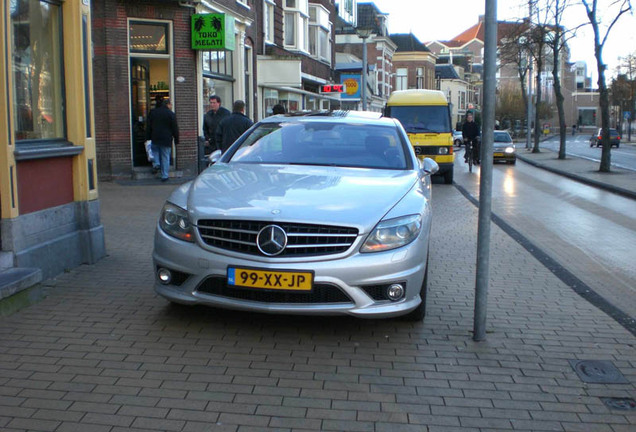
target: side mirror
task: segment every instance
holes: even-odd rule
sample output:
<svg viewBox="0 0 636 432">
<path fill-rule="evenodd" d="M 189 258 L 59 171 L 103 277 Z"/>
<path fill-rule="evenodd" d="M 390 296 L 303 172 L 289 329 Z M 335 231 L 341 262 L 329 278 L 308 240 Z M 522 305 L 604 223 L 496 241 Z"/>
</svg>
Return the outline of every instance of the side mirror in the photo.
<svg viewBox="0 0 636 432">
<path fill-rule="evenodd" d="M 222 154 L 221 150 L 214 150 L 209 156 L 209 165 L 211 165 L 217 162 L 220 158 Z"/>
<path fill-rule="evenodd" d="M 420 160 L 420 166 L 421 170 L 425 172 L 426 174 L 431 175 L 435 174 L 439 170 L 439 166 L 433 159 L 429 158 L 425 158 L 422 160 Z"/>
</svg>

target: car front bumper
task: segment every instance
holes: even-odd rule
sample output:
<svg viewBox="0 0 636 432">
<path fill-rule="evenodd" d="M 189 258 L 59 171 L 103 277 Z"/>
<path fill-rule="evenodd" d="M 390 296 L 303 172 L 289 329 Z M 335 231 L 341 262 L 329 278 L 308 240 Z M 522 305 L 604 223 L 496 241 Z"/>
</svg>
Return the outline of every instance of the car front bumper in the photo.
<svg viewBox="0 0 636 432">
<path fill-rule="evenodd" d="M 407 314 L 421 303 L 420 293 L 426 270 L 429 232 L 424 230 L 416 240 L 408 245 L 391 251 L 361 254 L 357 252 L 300 259 L 279 259 L 244 255 L 181 241 L 165 234 L 161 229 L 156 229 L 153 256 L 155 275 L 155 291 L 170 301 L 185 304 L 199 304 L 230 309 L 271 313 L 314 315 L 348 315 L 373 318 L 391 317 Z M 294 292 L 277 293 L 259 288 L 238 288 L 227 284 L 227 267 L 251 268 L 269 271 L 309 271 L 314 273 L 314 289 L 320 286 L 322 290 L 338 290 L 344 294 L 345 301 L 325 302 L 316 299 L 305 302 L 294 301 Z M 379 287 L 380 291 L 392 283 L 402 283 L 407 288 L 404 297 L 396 301 L 374 298 L 370 293 L 369 287 Z M 184 276 L 169 284 L 162 284 L 156 274 L 159 267 Z M 222 284 L 222 294 L 210 292 L 211 280 L 217 285 Z M 363 239 L 358 238 L 350 250 L 358 250 Z M 250 294 L 244 297 L 240 292 Z"/>
<path fill-rule="evenodd" d="M 493 152 L 493 161 L 496 162 L 509 162 L 516 161 L 516 153 L 507 153 L 503 151 L 499 151 L 495 150 Z"/>
</svg>

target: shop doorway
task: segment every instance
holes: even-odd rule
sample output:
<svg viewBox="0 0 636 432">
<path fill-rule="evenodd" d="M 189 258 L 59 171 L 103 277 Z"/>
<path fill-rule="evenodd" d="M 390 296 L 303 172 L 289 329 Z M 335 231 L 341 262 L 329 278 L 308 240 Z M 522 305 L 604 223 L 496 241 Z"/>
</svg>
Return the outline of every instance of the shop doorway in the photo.
<svg viewBox="0 0 636 432">
<path fill-rule="evenodd" d="M 168 59 L 136 58 L 131 56 L 130 66 L 131 74 L 131 94 L 132 134 L 131 138 L 133 167 L 150 166 L 145 148 L 147 121 L 150 110 L 154 108 L 164 99 L 171 97 L 170 84 L 170 63 Z"/>
</svg>

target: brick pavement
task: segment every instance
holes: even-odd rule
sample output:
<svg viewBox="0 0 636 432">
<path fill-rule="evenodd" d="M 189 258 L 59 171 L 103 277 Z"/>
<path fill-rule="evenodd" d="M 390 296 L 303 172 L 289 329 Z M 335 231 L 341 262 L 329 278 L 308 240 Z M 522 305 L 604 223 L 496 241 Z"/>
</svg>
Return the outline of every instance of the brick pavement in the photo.
<svg viewBox="0 0 636 432">
<path fill-rule="evenodd" d="M 421 324 L 394 320 L 362 320 L 346 317 L 311 318 L 266 315 L 173 306 L 153 294 L 151 256 L 154 221 L 164 199 L 174 186 L 122 186 L 108 182 L 99 185 L 108 256 L 93 266 L 81 266 L 47 283 L 47 299 L 0 320 L 0 431 L 118 432 L 123 431 L 445 431 L 636 431 L 636 412 L 606 408 L 600 397 L 636 397 L 636 338 L 616 322 L 572 291 L 503 231 L 493 225 L 492 238 L 487 342 L 476 343 L 471 340 L 476 242 L 476 209 L 452 186 L 434 184 L 434 217 L 427 319 Z M 575 359 L 611 360 L 630 383 L 626 384 L 591 384 L 582 382 L 567 361 Z"/>
</svg>

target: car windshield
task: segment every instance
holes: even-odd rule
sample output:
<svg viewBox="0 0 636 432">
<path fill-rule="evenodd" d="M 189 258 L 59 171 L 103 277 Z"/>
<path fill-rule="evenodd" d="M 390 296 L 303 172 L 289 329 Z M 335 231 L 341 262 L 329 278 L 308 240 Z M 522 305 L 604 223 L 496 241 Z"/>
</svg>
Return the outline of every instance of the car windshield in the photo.
<svg viewBox="0 0 636 432">
<path fill-rule="evenodd" d="M 322 165 L 332 166 L 391 169 L 406 169 L 408 165 L 404 145 L 396 128 L 392 127 L 350 123 L 315 121 L 300 121 L 295 122 L 263 123 L 253 130 L 237 149 L 233 147 L 229 162 L 272 164 Z"/>
<path fill-rule="evenodd" d="M 392 106 L 390 109 L 390 116 L 399 120 L 402 124 L 405 130 L 409 133 L 450 133 L 451 130 L 448 106 Z"/>
<path fill-rule="evenodd" d="M 512 143 L 512 140 L 510 136 L 507 132 L 499 133 L 501 132 L 495 132 L 494 135 L 494 142 L 497 143 Z"/>
</svg>

